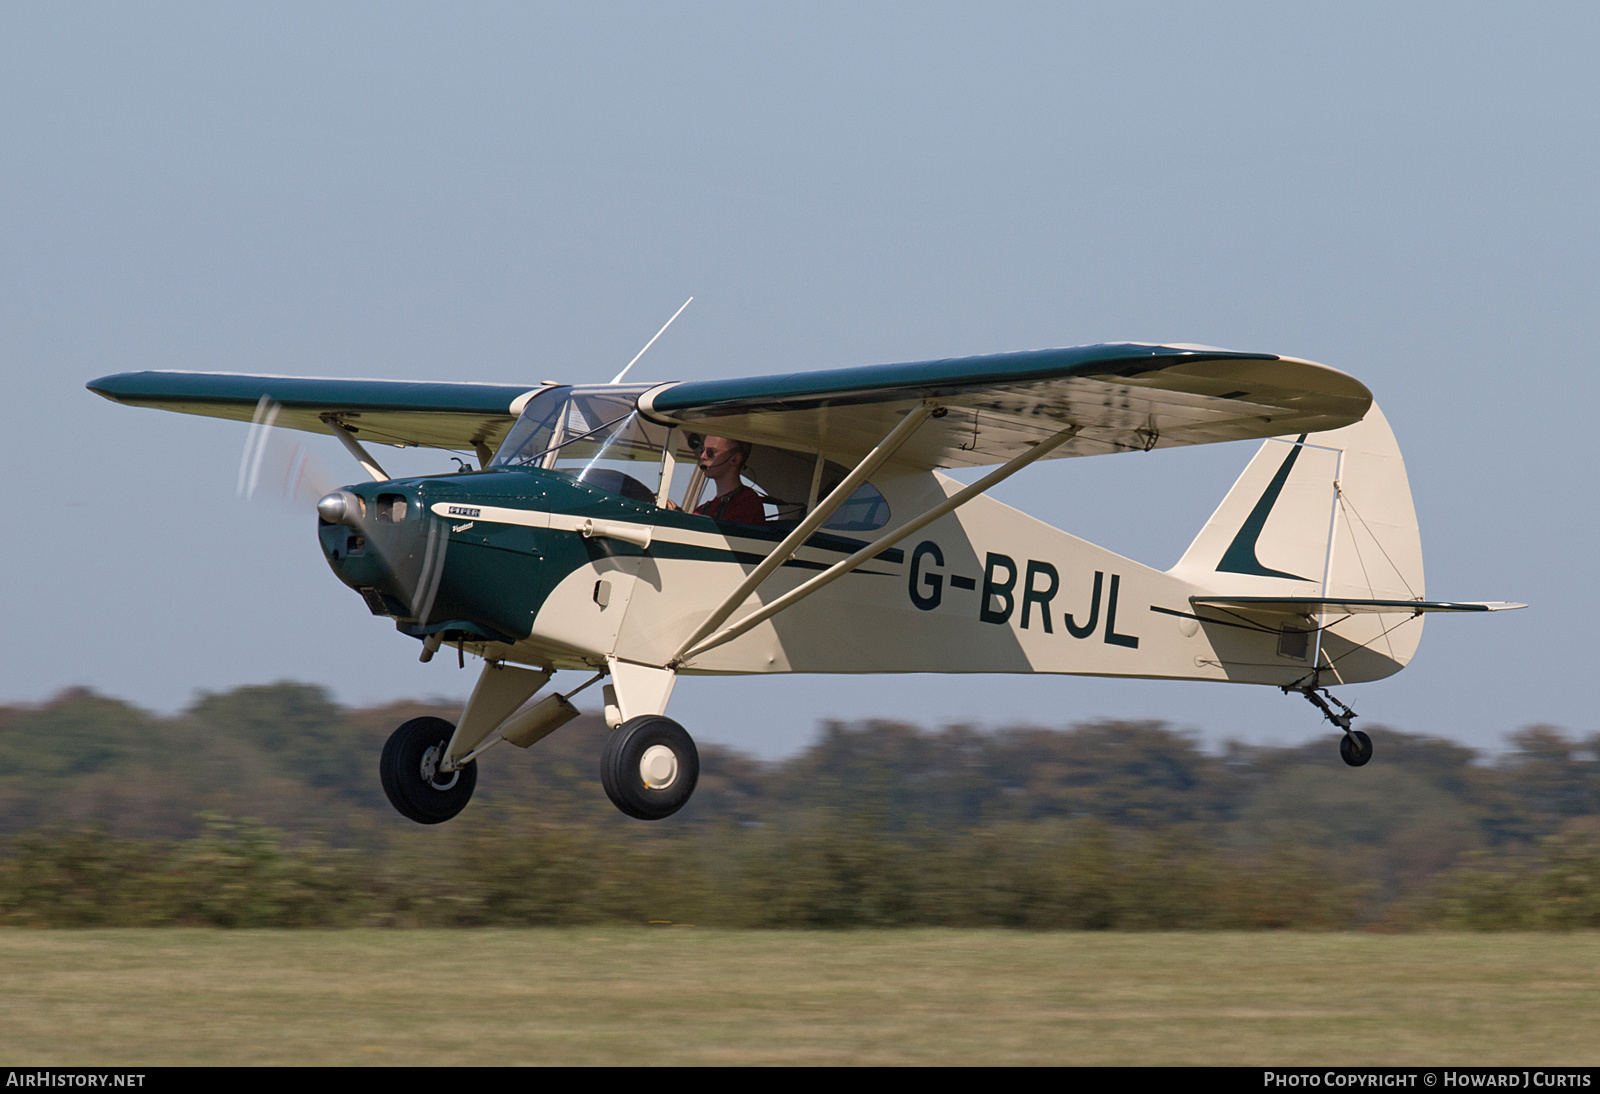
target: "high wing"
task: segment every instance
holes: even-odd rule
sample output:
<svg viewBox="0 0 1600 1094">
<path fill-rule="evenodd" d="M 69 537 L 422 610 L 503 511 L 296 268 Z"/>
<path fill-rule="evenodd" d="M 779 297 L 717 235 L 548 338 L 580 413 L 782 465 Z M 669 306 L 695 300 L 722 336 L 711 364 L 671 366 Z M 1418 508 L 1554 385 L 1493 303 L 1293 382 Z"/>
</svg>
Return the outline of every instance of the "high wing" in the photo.
<svg viewBox="0 0 1600 1094">
<path fill-rule="evenodd" d="M 980 466 L 1007 461 L 1070 425 L 1080 430 L 1048 458 L 1182 446 L 1334 429 L 1361 419 L 1373 399 L 1364 385 L 1338 370 L 1299 359 L 1194 346 L 1123 343 L 738 379 L 657 385 L 640 398 L 640 410 L 658 420 L 791 450 L 818 452 L 851 464 L 873 448 L 911 410 L 932 399 L 942 408 L 895 455 L 899 461 L 926 468 Z M 386 444 L 480 451 L 497 447 L 536 388 L 481 383 L 340 379 L 148 370 L 107 376 L 88 384 L 90 390 L 119 403 L 246 421 L 253 421 L 263 398 L 279 406 L 275 424 L 325 434 L 331 418 L 362 440 Z"/>
<path fill-rule="evenodd" d="M 542 388 L 467 382 L 427 382 L 366 379 L 330 379 L 200 372 L 146 371 L 107 376 L 89 383 L 89 389 L 118 403 L 252 422 L 263 398 L 279 405 L 274 425 L 328 434 L 327 418 L 335 420 L 362 440 L 385 444 L 463 450 L 498 447 L 530 396 Z"/>
<path fill-rule="evenodd" d="M 1070 425 L 1081 430 L 1048 459 L 1325 431 L 1360 421 L 1373 401 L 1368 388 L 1343 372 L 1304 360 L 1197 346 L 1119 343 L 739 379 L 660 385 L 642 396 L 639 407 L 650 417 L 737 439 L 795 450 L 820 452 L 847 464 L 867 453 L 911 410 L 932 399 L 945 411 L 922 425 L 897 454 L 895 459 L 925 468 L 980 466 L 1006 461 Z"/>
</svg>

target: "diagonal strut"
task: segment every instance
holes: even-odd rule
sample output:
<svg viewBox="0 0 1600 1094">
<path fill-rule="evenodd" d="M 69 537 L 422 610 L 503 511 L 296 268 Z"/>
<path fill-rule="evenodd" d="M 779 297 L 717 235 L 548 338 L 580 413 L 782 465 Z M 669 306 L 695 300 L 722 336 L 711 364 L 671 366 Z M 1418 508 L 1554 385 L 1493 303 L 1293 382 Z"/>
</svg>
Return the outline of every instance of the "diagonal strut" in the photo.
<svg viewBox="0 0 1600 1094">
<path fill-rule="evenodd" d="M 778 544 L 732 593 L 727 596 L 680 646 L 668 664 L 678 664 L 686 658 L 686 652 L 721 625 L 744 600 L 798 550 L 805 542 L 855 491 L 872 474 L 894 454 L 935 409 L 935 404 L 926 401 L 907 415 L 797 527 Z"/>
<path fill-rule="evenodd" d="M 1083 427 L 1071 425 L 1039 443 L 981 479 L 948 498 L 909 523 L 881 536 L 855 553 L 731 626 L 679 653 L 669 664 L 675 668 L 698 655 L 734 639 L 854 569 L 882 551 L 952 511 L 1073 438 Z"/>
</svg>

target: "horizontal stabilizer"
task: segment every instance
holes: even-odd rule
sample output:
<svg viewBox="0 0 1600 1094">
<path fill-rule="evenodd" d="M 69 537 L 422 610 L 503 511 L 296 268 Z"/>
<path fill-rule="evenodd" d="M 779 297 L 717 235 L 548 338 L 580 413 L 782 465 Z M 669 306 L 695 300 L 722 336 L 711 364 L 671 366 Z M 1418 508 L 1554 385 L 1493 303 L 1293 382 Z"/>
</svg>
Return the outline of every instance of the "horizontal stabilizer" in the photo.
<svg viewBox="0 0 1600 1094">
<path fill-rule="evenodd" d="M 1338 614 L 1416 614 L 1426 612 L 1482 612 L 1524 608 L 1526 604 L 1511 602 L 1449 602 L 1414 600 L 1361 599 L 1337 599 L 1282 597 L 1203 596 L 1190 598 L 1194 607 L 1212 607 L 1286 615 Z"/>
</svg>

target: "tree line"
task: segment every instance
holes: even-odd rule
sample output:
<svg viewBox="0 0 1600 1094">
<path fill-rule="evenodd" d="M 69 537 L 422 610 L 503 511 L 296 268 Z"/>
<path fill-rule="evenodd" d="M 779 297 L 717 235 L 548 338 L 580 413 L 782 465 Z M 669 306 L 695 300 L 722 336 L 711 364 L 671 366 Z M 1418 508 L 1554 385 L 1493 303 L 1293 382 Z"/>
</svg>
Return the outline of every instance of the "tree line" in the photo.
<svg viewBox="0 0 1600 1094">
<path fill-rule="evenodd" d="M 1600 734 L 1581 739 L 1547 726 L 1513 733 L 1508 751 L 1490 756 L 1439 738 L 1371 728 L 1381 759 L 1362 769 L 1344 768 L 1323 734 L 1300 748 L 1228 744 L 1217 752 L 1161 723 L 1101 721 L 1054 729 L 924 729 L 891 721 L 827 725 L 815 745 L 786 760 L 766 764 L 729 749 L 703 747 L 701 786 L 682 814 L 648 826 L 616 814 L 595 777 L 605 726 L 583 717 L 520 756 L 506 748 L 483 768 L 475 802 L 451 824 L 424 829 L 393 814 L 376 780 L 376 756 L 394 725 L 422 713 L 453 717 L 453 707 L 415 703 L 344 709 L 317 687 L 286 683 L 205 695 L 171 718 L 81 690 L 40 705 L 0 708 L 0 924 L 42 926 L 197 924 L 226 926 L 483 925 L 668 922 L 767 928 L 925 925 L 1097 929 L 1223 929 L 1384 927 L 1567 928 L 1600 926 Z"/>
</svg>

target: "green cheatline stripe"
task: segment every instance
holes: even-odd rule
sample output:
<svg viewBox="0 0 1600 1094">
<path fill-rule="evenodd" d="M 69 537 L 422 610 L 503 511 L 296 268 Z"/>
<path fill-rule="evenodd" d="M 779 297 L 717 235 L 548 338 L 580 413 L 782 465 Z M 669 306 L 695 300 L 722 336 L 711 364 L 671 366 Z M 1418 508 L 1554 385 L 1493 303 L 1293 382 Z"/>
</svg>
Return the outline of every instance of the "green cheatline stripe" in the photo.
<svg viewBox="0 0 1600 1094">
<path fill-rule="evenodd" d="M 631 545 L 621 545 L 619 541 L 608 541 L 617 554 L 634 556 L 647 555 L 658 558 L 699 561 L 730 562 L 751 566 L 759 564 L 766 556 L 729 549 L 714 548 L 657 540 L 647 550 Z M 509 547 L 494 543 L 484 543 L 458 535 L 457 540 L 463 539 L 477 549 L 494 551 L 519 557 L 529 557 L 531 552 L 524 548 Z M 791 558 L 782 566 L 815 571 L 825 571 L 832 564 Z M 876 576 L 894 576 L 891 572 L 857 568 L 854 573 Z M 557 534 L 581 535 L 575 532 Z"/>
<path fill-rule="evenodd" d="M 754 566 L 764 560 L 765 556 L 727 549 L 712 548 L 666 541 L 653 541 L 649 549 L 640 552 L 654 557 L 684 560 L 730 562 Z M 795 559 L 789 559 L 782 566 L 818 571 L 827 570 L 831 564 Z M 894 576 L 888 572 L 859 568 L 851 572 L 880 576 Z"/>
<path fill-rule="evenodd" d="M 616 510 L 615 519 L 664 529 L 683 530 L 692 526 L 685 523 L 686 514 L 659 509 L 643 510 L 641 506 Z M 867 541 L 827 532 L 816 532 L 801 545 L 805 548 L 834 552 L 847 556 L 867 546 Z M 717 521 L 718 529 L 734 537 L 768 541 L 777 546 L 786 536 L 790 528 L 779 529 Z M 888 547 L 873 557 L 886 563 L 897 565 L 904 562 L 904 551 L 897 547 Z M 741 561 L 752 558 L 759 562 L 764 557 L 746 552 L 726 552 L 738 555 Z M 653 541 L 652 550 L 658 545 Z"/>
</svg>

